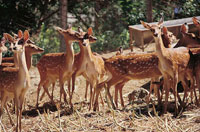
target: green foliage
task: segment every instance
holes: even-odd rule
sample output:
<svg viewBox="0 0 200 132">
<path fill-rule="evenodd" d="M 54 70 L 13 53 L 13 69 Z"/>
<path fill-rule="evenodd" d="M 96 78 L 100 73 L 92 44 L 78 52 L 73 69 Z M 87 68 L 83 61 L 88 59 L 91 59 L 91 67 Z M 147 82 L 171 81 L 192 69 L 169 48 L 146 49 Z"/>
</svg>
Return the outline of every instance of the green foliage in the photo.
<svg viewBox="0 0 200 132">
<path fill-rule="evenodd" d="M 120 0 L 119 2 L 121 9 L 122 7 L 123 12 L 123 16 L 122 20 L 126 22 L 126 25 L 132 25 L 139 24 L 140 22 L 140 20 L 144 20 L 146 19 L 145 14 L 145 8 L 146 10 L 145 4 L 145 0 Z"/>
<path fill-rule="evenodd" d="M 181 8 L 181 10 L 179 14 L 180 14 L 180 17 L 190 17 L 194 16 L 199 15 L 200 11 L 200 0 L 186 0 L 188 1 L 183 0 L 185 1 Z"/>
<path fill-rule="evenodd" d="M 97 36 L 97 42 L 94 44 L 92 44 L 92 50 L 98 52 L 115 51 L 118 47 L 123 46 L 123 48 L 128 48 L 129 40 L 129 34 L 127 29 L 124 29 L 121 33 L 117 34 L 116 34 L 112 31 L 106 31 L 104 34 L 100 35 Z"/>
<path fill-rule="evenodd" d="M 140 24 L 140 20 L 146 21 L 146 4 L 147 0 L 97 0 L 68 0 L 68 10 L 77 20 L 73 25 L 73 27 L 81 26 L 85 32 L 89 27 L 93 27 L 94 33 L 98 40 L 95 44 L 92 44 L 92 50 L 98 52 L 112 51 L 117 49 L 119 46 L 128 47 L 129 39 L 128 26 L 131 25 Z M 12 33 L 10 32 L 15 32 L 19 29 L 23 30 L 30 29 L 31 36 L 35 36 L 33 35 L 36 34 L 35 40 L 36 44 L 45 49 L 44 53 L 59 52 L 60 39 L 60 35 L 52 28 L 55 24 L 57 25 L 60 20 L 58 12 L 59 6 L 59 1 L 53 0 L 28 0 L 24 1 L 18 0 L 0 0 L 0 35 L 5 32 Z M 182 18 L 186 17 L 197 16 L 200 12 L 200 0 L 178 0 L 174 1 L 170 0 L 152 0 L 153 4 L 153 21 L 157 21 L 161 18 L 161 13 L 164 13 L 165 20 L 169 20 L 177 18 Z M 74 48 L 77 53 L 80 50 L 78 44 L 74 44 Z M 178 13 L 174 13 L 175 8 L 179 8 Z M 33 58 L 38 58 L 42 55 L 37 55 Z M 10 53 L 7 53 L 6 56 L 10 56 Z"/>
<path fill-rule="evenodd" d="M 52 53 L 59 52 L 59 48 L 60 42 L 59 36 L 57 32 L 58 31 L 55 31 L 53 27 L 51 27 L 47 29 L 46 30 L 45 24 L 42 24 L 41 29 L 41 31 L 37 37 L 36 36 L 34 40 L 36 44 L 37 45 L 45 50 L 44 51 L 42 54 L 34 55 L 34 59 L 37 60 L 44 54 L 48 53 Z"/>
</svg>

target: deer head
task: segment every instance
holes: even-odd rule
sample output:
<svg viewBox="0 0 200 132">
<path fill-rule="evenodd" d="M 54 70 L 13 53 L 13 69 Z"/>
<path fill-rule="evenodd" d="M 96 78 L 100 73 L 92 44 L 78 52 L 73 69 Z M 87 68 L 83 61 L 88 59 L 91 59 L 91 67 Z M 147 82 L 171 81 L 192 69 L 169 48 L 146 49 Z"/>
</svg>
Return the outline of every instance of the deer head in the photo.
<svg viewBox="0 0 200 132">
<path fill-rule="evenodd" d="M 26 52 L 30 53 L 31 55 L 35 54 L 39 54 L 44 52 L 44 49 L 37 46 L 33 44 L 30 44 L 28 41 L 27 44 L 25 48 Z"/>
<path fill-rule="evenodd" d="M 168 31 L 167 27 L 163 26 L 162 31 L 162 36 L 163 42 L 166 48 L 169 48 L 173 46 L 171 44 L 177 41 L 176 35 L 175 37 L 172 32 Z"/>
<path fill-rule="evenodd" d="M 182 37 L 174 47 L 175 48 L 180 47 L 182 46 L 191 48 L 194 47 L 192 48 L 199 47 L 200 45 L 200 40 L 199 38 L 195 36 L 196 35 L 192 33 L 188 33 L 189 28 L 187 24 L 188 23 L 185 23 L 181 26 L 180 31 L 182 35 Z"/>
<path fill-rule="evenodd" d="M 78 32 L 73 30 L 72 29 L 71 25 L 69 28 L 65 30 L 59 27 L 54 27 L 55 29 L 56 30 L 62 35 L 64 36 L 65 40 L 72 41 L 73 39 L 74 42 L 78 42 L 79 41 L 79 37 L 80 37 Z"/>
<path fill-rule="evenodd" d="M 96 37 L 92 36 L 93 35 L 93 31 L 91 27 L 87 29 L 89 30 L 87 32 L 83 32 L 81 28 L 79 26 L 78 30 L 80 35 L 81 36 L 79 40 L 82 41 L 82 45 L 85 46 L 86 46 L 90 43 L 95 43 L 97 39 Z"/>
<path fill-rule="evenodd" d="M 26 47 L 27 42 L 29 39 L 29 34 L 28 30 L 25 30 L 24 33 L 24 35 L 20 29 L 18 32 L 18 38 L 12 47 L 9 48 L 14 52 L 23 52 L 25 49 L 25 45 Z"/>
<path fill-rule="evenodd" d="M 159 22 L 157 23 L 159 24 L 154 24 L 150 25 L 150 24 L 143 22 L 145 21 L 140 21 L 143 26 L 148 29 L 152 32 L 154 38 L 158 38 L 161 37 L 161 30 L 162 28 L 161 27 L 163 23 L 163 18 L 161 18 Z"/>
</svg>

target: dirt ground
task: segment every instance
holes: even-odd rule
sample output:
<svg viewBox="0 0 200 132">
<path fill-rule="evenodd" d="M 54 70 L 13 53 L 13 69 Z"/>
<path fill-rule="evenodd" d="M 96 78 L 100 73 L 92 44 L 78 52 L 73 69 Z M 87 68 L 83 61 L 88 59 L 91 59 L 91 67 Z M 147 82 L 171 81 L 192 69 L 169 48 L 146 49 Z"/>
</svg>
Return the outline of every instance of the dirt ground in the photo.
<svg viewBox="0 0 200 132">
<path fill-rule="evenodd" d="M 59 87 L 57 82 L 54 92 L 54 99 L 57 105 L 52 105 L 49 98 L 45 96 L 42 101 L 39 102 L 39 108 L 37 109 L 35 108 L 36 102 L 36 96 L 37 88 L 40 78 L 39 74 L 36 67 L 32 67 L 30 71 L 31 79 L 31 87 L 28 91 L 26 95 L 26 102 L 25 108 L 23 112 L 22 123 L 22 127 L 24 132 L 31 131 L 43 132 L 52 131 L 52 132 L 59 131 L 73 131 L 71 132 L 80 131 L 114 131 L 119 132 L 117 131 L 152 132 L 200 132 L 200 109 L 193 104 L 189 104 L 182 112 L 178 117 L 174 117 L 173 112 L 173 103 L 169 106 L 169 110 L 167 114 L 160 116 L 159 113 L 159 108 L 154 108 L 152 104 L 150 107 L 151 112 L 148 113 L 146 107 L 146 102 L 130 104 L 128 102 L 128 94 L 134 90 L 141 89 L 142 86 L 147 83 L 151 79 L 137 80 L 132 80 L 127 83 L 123 89 L 123 95 L 125 102 L 126 107 L 123 110 L 120 104 L 119 109 L 115 110 L 109 109 L 106 103 L 104 103 L 104 107 L 100 103 L 100 111 L 95 112 L 91 110 L 90 112 L 88 109 L 88 101 L 86 101 L 84 96 L 85 92 L 85 80 L 83 77 L 79 77 L 76 81 L 76 87 L 74 97 L 73 95 L 74 110 L 72 111 L 67 103 L 59 103 Z M 15 127 L 10 125 L 6 112 L 4 112 L 0 123 L 0 131 L 14 131 Z M 13 111 L 12 105 L 10 103 L 9 105 L 12 117 L 15 122 L 16 116 Z M 145 48 L 145 52 L 154 51 L 152 44 Z M 113 52 L 111 53 L 101 55 L 107 58 L 114 55 L 117 52 Z M 133 52 L 142 52 L 139 48 L 135 47 Z M 102 91 L 103 98 L 105 101 L 104 91 Z M 125 53 L 131 52 L 129 50 L 125 50 Z M 157 102 L 155 98 L 153 98 L 153 102 Z M 113 88 L 111 88 L 111 92 L 114 92 Z M 51 88 L 49 88 L 50 94 L 51 92 Z M 136 102 L 139 102 L 136 98 Z M 67 88 L 67 85 L 64 86 Z M 89 92 L 88 97 L 89 99 Z"/>
</svg>

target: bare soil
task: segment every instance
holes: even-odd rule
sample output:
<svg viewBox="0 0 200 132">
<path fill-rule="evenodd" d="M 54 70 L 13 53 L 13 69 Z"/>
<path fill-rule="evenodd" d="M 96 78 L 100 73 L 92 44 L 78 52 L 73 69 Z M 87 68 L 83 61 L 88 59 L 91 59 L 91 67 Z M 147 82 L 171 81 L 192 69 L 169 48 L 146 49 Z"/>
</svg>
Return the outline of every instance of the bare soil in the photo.
<svg viewBox="0 0 200 132">
<path fill-rule="evenodd" d="M 147 84 L 150 79 L 138 80 L 131 80 L 124 86 L 123 91 L 123 95 L 125 102 L 126 107 L 123 109 L 120 104 L 118 110 L 109 109 L 105 102 L 103 107 L 100 102 L 100 111 L 95 112 L 93 111 L 89 111 L 88 101 L 86 101 L 84 96 L 85 92 L 85 80 L 83 77 L 79 77 L 76 81 L 76 86 L 75 93 L 73 97 L 74 109 L 72 111 L 67 103 L 59 103 L 59 87 L 57 82 L 54 92 L 54 99 L 56 103 L 54 105 L 50 103 L 50 99 L 46 96 L 38 103 L 40 104 L 38 109 L 35 108 L 36 102 L 36 98 L 37 88 L 40 78 L 38 71 L 36 67 L 32 67 L 30 71 L 31 79 L 31 87 L 28 91 L 26 95 L 25 108 L 23 112 L 22 121 L 22 127 L 24 132 L 31 131 L 37 132 L 44 131 L 44 132 L 51 131 L 94 131 L 127 131 L 142 132 L 140 131 L 149 132 L 156 132 L 160 131 L 165 132 L 200 132 L 200 108 L 191 103 L 187 105 L 185 109 L 176 118 L 173 114 L 174 111 L 173 102 L 170 103 L 168 113 L 164 115 L 160 115 L 161 108 L 157 108 L 156 102 L 156 98 L 152 96 L 152 100 L 149 114 L 147 111 L 145 102 L 129 104 L 128 99 L 128 94 L 134 90 L 141 89 L 142 85 L 149 87 Z M 0 126 L 0 131 L 14 131 L 15 127 L 10 124 L 6 112 L 4 112 L 1 119 Z M 16 116 L 13 111 L 13 107 L 9 103 L 9 107 L 13 120 L 16 121 Z M 149 46 L 145 48 L 145 52 L 149 52 L 154 50 L 151 43 Z M 115 55 L 116 51 L 111 53 L 101 55 L 107 58 L 111 56 Z M 133 52 L 142 52 L 139 48 L 135 47 Z M 105 101 L 104 91 L 102 91 L 103 98 Z M 129 50 L 125 50 L 125 53 L 131 52 Z M 111 92 L 114 92 L 113 88 L 111 88 Z M 135 102 L 139 102 L 137 98 L 136 98 Z M 51 86 L 49 90 L 51 94 Z M 65 85 L 66 90 L 68 85 Z M 89 92 L 88 97 L 89 99 Z M 173 101 L 173 95 L 172 98 Z"/>
</svg>

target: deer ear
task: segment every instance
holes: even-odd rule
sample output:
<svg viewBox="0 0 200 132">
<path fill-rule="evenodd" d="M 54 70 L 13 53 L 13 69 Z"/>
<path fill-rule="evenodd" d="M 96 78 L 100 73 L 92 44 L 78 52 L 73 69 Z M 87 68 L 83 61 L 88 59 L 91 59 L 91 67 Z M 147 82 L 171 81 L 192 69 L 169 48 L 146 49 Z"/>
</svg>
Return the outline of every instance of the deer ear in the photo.
<svg viewBox="0 0 200 132">
<path fill-rule="evenodd" d="M 151 26 L 143 21 L 140 21 L 141 23 L 144 27 L 144 28 L 151 29 Z"/>
<path fill-rule="evenodd" d="M 183 24 L 181 27 L 180 32 L 183 33 L 188 33 L 188 28 L 187 24 Z"/>
<path fill-rule="evenodd" d="M 200 25 L 200 23 L 199 23 L 197 18 L 195 17 L 192 18 L 194 25 L 198 25 L 196 26 Z"/>
<path fill-rule="evenodd" d="M 9 34 L 8 33 L 4 33 L 3 35 L 5 39 L 9 41 L 11 43 L 15 42 L 14 41 L 13 37 Z"/>
<path fill-rule="evenodd" d="M 164 21 L 164 16 L 162 16 L 159 21 L 158 24 L 158 25 L 162 25 Z"/>
<path fill-rule="evenodd" d="M 164 25 L 162 29 L 163 34 L 167 34 L 168 30 Z"/>
<path fill-rule="evenodd" d="M 29 39 L 29 34 L 28 30 L 25 30 L 24 35 L 24 39 L 25 41 Z"/>
<path fill-rule="evenodd" d="M 93 33 L 93 31 L 91 27 L 89 28 L 88 29 L 88 33 L 87 31 L 88 35 L 92 35 Z"/>
<path fill-rule="evenodd" d="M 18 38 L 22 38 L 23 37 L 23 33 L 20 29 L 18 32 Z"/>
</svg>

